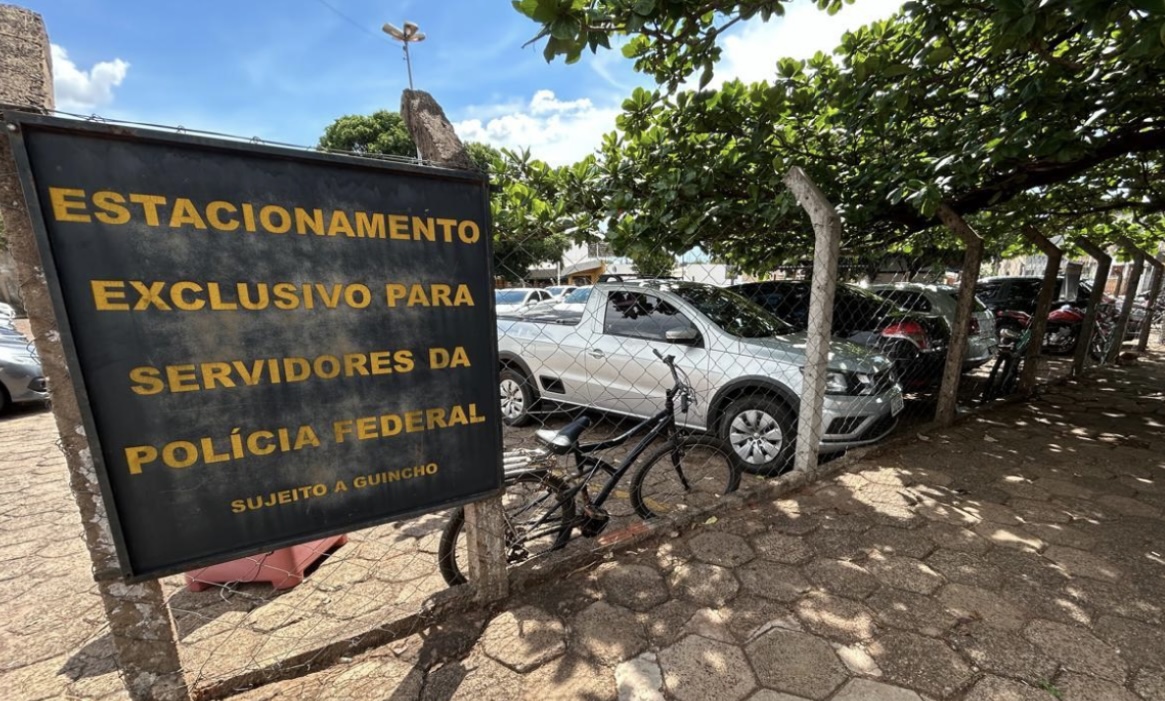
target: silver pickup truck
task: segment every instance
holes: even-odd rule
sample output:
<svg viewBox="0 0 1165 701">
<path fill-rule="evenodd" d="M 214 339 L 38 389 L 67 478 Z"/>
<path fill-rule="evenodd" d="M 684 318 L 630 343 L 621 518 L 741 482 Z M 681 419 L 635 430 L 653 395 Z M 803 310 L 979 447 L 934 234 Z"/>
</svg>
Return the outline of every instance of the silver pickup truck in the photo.
<svg viewBox="0 0 1165 701">
<path fill-rule="evenodd" d="M 774 474 L 785 468 L 792 455 L 804 360 L 805 338 L 749 300 L 723 288 L 670 280 L 595 284 L 583 310 L 533 309 L 513 315 L 498 315 L 502 418 L 509 426 L 526 424 L 538 402 L 549 401 L 638 417 L 651 416 L 663 406 L 665 390 L 672 384 L 668 368 L 654 356 L 653 348 L 676 356 L 676 366 L 684 370 L 700 399 L 685 416 L 677 416 L 677 422 L 691 429 L 716 433 L 730 442 L 744 469 L 757 474 Z M 832 343 L 821 447 L 823 454 L 878 441 L 892 429 L 903 406 L 901 391 L 888 360 L 845 342 Z"/>
</svg>

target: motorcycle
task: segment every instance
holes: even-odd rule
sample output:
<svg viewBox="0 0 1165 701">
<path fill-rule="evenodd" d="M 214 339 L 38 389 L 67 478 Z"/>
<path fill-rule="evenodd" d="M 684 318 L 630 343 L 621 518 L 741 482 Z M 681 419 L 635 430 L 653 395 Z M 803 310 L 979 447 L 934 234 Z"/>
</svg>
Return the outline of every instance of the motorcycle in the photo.
<svg viewBox="0 0 1165 701">
<path fill-rule="evenodd" d="M 1056 305 L 1048 315 L 1041 352 L 1063 355 L 1074 353 L 1079 341 L 1086 310 L 1075 303 L 1064 302 Z M 1090 342 L 1090 352 L 1093 358 L 1099 360 L 1105 356 L 1115 329 L 1116 315 L 1112 304 L 1104 303 L 1099 308 L 1092 338 Z M 1013 336 L 1030 327 L 1034 316 L 1025 312 L 1016 310 L 996 310 L 996 325 L 1002 339 L 1005 332 Z"/>
</svg>

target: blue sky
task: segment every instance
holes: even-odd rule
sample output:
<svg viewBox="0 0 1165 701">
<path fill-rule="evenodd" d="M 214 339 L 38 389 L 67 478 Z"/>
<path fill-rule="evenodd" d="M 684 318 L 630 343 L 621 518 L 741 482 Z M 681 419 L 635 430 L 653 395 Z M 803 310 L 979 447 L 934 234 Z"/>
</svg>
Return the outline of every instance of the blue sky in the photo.
<svg viewBox="0 0 1165 701">
<path fill-rule="evenodd" d="M 503 0 L 253 0 L 178 2 L 163 0 L 25 0 L 24 4 L 43 15 L 54 49 L 54 72 L 58 109 L 130 120 L 182 126 L 304 145 L 314 144 L 325 126 L 340 115 L 396 108 L 407 78 L 400 48 L 379 30 L 382 23 L 413 20 L 428 36 L 413 49 L 414 84 L 436 96 L 463 137 L 509 147 L 529 147 L 535 155 L 556 164 L 572 162 L 597 146 L 602 133 L 613 130 L 619 104 L 636 85 L 649 85 L 617 51 L 585 56 L 579 64 L 545 63 L 539 47 L 521 47 L 538 29 Z M 754 21 L 728 35 L 717 79 L 761 80 L 772 74 L 775 60 L 784 55 L 804 56 L 833 47 L 843 30 L 891 14 L 902 0 L 861 0 L 833 18 L 816 10 L 805 0 L 799 0 L 785 19 L 766 24 Z"/>
</svg>

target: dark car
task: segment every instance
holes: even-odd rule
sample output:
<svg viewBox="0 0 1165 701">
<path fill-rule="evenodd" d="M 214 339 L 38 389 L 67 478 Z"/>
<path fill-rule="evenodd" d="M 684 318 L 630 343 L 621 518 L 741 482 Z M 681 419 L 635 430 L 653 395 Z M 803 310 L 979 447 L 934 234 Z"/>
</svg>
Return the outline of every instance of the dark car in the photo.
<svg viewBox="0 0 1165 701">
<path fill-rule="evenodd" d="M 992 311 L 1021 311 L 1029 314 L 1034 313 L 1042 282 L 1042 277 L 1027 276 L 985 277 L 976 284 L 976 296 Z M 1075 300 L 1065 299 L 1063 292 L 1064 278 L 1058 278 L 1057 283 L 1057 294 L 1053 300 L 1087 306 L 1091 292 L 1090 284 L 1083 282 L 1079 283 Z"/>
<path fill-rule="evenodd" d="M 901 382 L 906 389 L 924 389 L 937 383 L 941 376 L 950 336 L 950 327 L 941 316 L 907 312 L 890 301 L 854 285 L 842 284 L 836 288 L 833 309 L 833 333 L 835 337 L 877 350 L 892 359 Z M 741 284 L 730 288 L 756 302 L 798 331 L 807 329 L 809 321 L 810 281 L 785 280 Z"/>
</svg>

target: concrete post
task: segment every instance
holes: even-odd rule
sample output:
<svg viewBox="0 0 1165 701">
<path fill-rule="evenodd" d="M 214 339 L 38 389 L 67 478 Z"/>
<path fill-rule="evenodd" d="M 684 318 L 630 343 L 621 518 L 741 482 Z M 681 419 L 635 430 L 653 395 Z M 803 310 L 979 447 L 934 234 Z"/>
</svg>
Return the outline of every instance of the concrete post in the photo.
<svg viewBox="0 0 1165 701">
<path fill-rule="evenodd" d="M 982 239 L 957 212 L 944 203 L 938 209 L 940 220 L 962 240 L 966 247 L 959 289 L 955 321 L 948 350 L 936 411 L 936 421 L 941 425 L 951 425 L 957 416 L 958 393 L 969 334 L 970 322 L 974 311 L 975 291 L 984 249 Z"/>
<path fill-rule="evenodd" d="M 1037 246 L 1047 257 L 1042 284 L 1031 326 L 1031 335 L 1019 383 L 1019 392 L 1024 395 L 1028 395 L 1034 390 L 1037 378 L 1040 356 L 1051 304 L 1057 291 L 1057 281 L 1062 255 L 1062 251 L 1033 227 L 1026 227 L 1023 231 L 1024 236 Z"/>
<path fill-rule="evenodd" d="M 1078 239 L 1076 244 L 1098 262 L 1092 285 L 1092 289 L 1085 316 L 1080 331 L 1080 342 L 1077 347 L 1072 368 L 1072 376 L 1082 375 L 1086 369 L 1091 350 L 1093 336 L 1096 332 L 1096 321 L 1100 307 L 1104 298 L 1104 290 L 1111 268 L 1112 258 L 1100 247 L 1086 239 Z M 1100 362 L 1105 362 L 1101 357 Z"/>
<path fill-rule="evenodd" d="M 508 595 L 507 556 L 505 538 L 505 518 L 501 495 L 467 505 L 465 511 L 468 558 L 468 578 L 475 590 L 475 598 L 482 603 L 500 600 Z M 444 167 L 467 169 L 473 168 L 473 162 L 440 106 L 431 95 L 423 91 L 405 90 L 402 95 L 401 114 L 422 159 Z"/>
<path fill-rule="evenodd" d="M 1146 316 L 1139 332 L 1137 348 L 1138 352 L 1143 353 L 1147 348 L 1152 329 L 1152 323 L 1157 309 L 1159 309 L 1163 278 L 1165 274 L 1165 264 L 1160 253 L 1156 258 L 1146 254 L 1145 259 L 1153 268 L 1146 308 Z"/>
<path fill-rule="evenodd" d="M 1144 266 L 1144 255 L 1141 250 L 1125 239 L 1119 243 L 1133 256 L 1130 273 L 1123 302 L 1114 333 L 1114 341 L 1106 359 L 1110 363 L 1116 362 L 1122 350 L 1128 326 L 1129 319 L 1135 302 L 1137 291 Z"/>
<path fill-rule="evenodd" d="M 158 580 L 132 584 L 121 582 L 115 547 L 98 485 L 95 468 L 83 428 L 78 402 L 69 375 L 53 310 L 7 134 L 0 141 L 0 212 L 19 277 L 20 287 L 42 365 L 52 391 L 53 409 L 70 478 L 71 491 L 79 510 L 84 535 L 123 680 L 131 698 L 136 700 L 157 699 L 166 701 L 190 698 L 179 658 L 174 627 Z M 36 111 L 53 109 L 50 44 L 40 16 L 22 8 L 0 4 L 0 105 L 11 105 L 23 110 Z"/>
<path fill-rule="evenodd" d="M 822 419 L 832 327 L 834 293 L 837 285 L 837 273 L 842 225 L 836 209 L 804 171 L 798 167 L 793 167 L 782 180 L 790 190 L 799 204 L 809 214 L 815 233 L 815 252 L 812 276 L 805 363 L 802 380 L 803 384 L 798 413 L 797 440 L 794 459 L 794 469 L 804 471 L 816 468 L 820 441 L 823 431 Z"/>
</svg>

